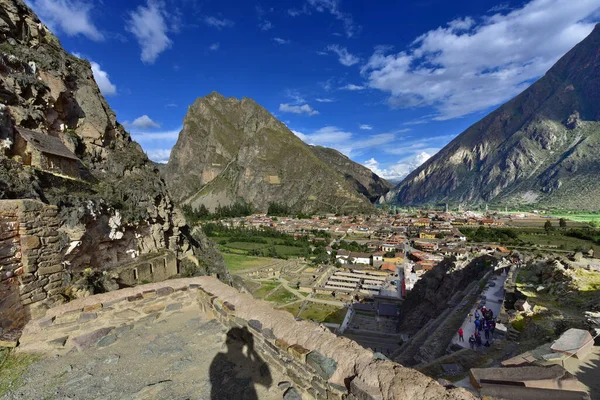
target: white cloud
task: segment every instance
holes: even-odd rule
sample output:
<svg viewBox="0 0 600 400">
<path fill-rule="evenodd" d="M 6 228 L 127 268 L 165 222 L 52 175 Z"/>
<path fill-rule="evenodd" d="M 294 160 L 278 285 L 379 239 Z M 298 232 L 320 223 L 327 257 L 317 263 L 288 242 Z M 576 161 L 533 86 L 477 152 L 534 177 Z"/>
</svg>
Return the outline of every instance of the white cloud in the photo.
<svg viewBox="0 0 600 400">
<path fill-rule="evenodd" d="M 350 38 L 356 35 L 361 29 L 361 27 L 355 24 L 352 16 L 348 13 L 342 12 L 340 9 L 340 0 L 308 0 L 306 3 L 318 12 L 328 12 L 335 17 L 335 18 L 343 23 L 346 36 Z M 292 10 L 288 10 L 288 13 L 293 16 Z"/>
<path fill-rule="evenodd" d="M 152 132 L 136 131 L 130 132 L 135 141 L 142 143 L 142 142 L 163 141 L 168 140 L 173 141 L 177 139 L 182 128 L 181 126 L 179 129 L 166 131 Z"/>
<path fill-rule="evenodd" d="M 277 44 L 281 45 L 285 44 L 289 44 L 290 42 L 290 40 L 286 40 L 278 37 L 273 38 L 273 39 Z"/>
<path fill-rule="evenodd" d="M 178 107 L 178 105 L 174 103 L 169 103 L 164 106 L 170 108 L 174 108 Z"/>
<path fill-rule="evenodd" d="M 261 31 L 267 31 L 273 28 L 273 26 L 271 22 L 267 20 L 261 20 L 258 25 Z"/>
<path fill-rule="evenodd" d="M 170 157 L 171 149 L 151 149 L 147 151 L 147 154 L 148 158 L 155 162 L 159 163 L 164 164 L 168 162 Z"/>
<path fill-rule="evenodd" d="M 286 112 L 298 114 L 306 114 L 310 116 L 317 115 L 319 114 L 319 112 L 313 109 L 310 105 L 306 104 L 302 105 L 294 105 L 287 103 L 283 104 L 280 104 L 279 109 L 279 111 L 284 112 Z"/>
<path fill-rule="evenodd" d="M 431 153 L 432 149 L 435 149 L 435 153 L 440 148 L 446 145 L 446 144 L 457 136 L 449 133 L 448 135 L 444 135 L 429 137 L 419 137 L 418 139 L 408 140 L 410 137 L 403 138 L 402 141 L 398 142 L 391 146 L 387 146 L 384 150 L 385 153 L 399 155 L 403 155 L 412 154 L 425 151 L 426 152 Z M 399 132 L 405 132 L 409 129 L 404 129 Z"/>
<path fill-rule="evenodd" d="M 101 92 L 105 96 L 109 96 L 117 94 L 117 89 L 115 85 L 110 81 L 109 76 L 107 72 L 101 69 L 101 66 L 97 63 L 92 61 L 90 62 L 94 78 Z"/>
<path fill-rule="evenodd" d="M 293 17 L 299 16 L 303 12 L 297 9 L 288 9 L 288 15 L 292 16 Z"/>
<path fill-rule="evenodd" d="M 446 26 L 427 32 L 416 39 L 408 50 L 388 55 L 389 49 L 378 48 L 361 71 L 367 77 L 369 86 L 390 93 L 389 104 L 394 107 L 434 107 L 438 113 L 433 119 L 444 120 L 459 117 L 500 104 L 520 93 L 535 79 L 541 76 L 566 52 L 590 33 L 594 26 L 590 18 L 599 18 L 595 14 L 600 6 L 597 0 L 532 0 L 521 8 L 480 18 L 467 17 L 452 21 Z"/>
<path fill-rule="evenodd" d="M 131 12 L 129 16 L 130 17 L 126 29 L 135 36 L 142 50 L 141 55 L 142 62 L 150 64 L 155 62 L 160 53 L 171 47 L 172 43 L 171 39 L 167 35 L 169 30 L 166 23 L 165 19 L 168 15 L 164 7 L 164 3 L 154 0 L 147 0 L 147 6 L 139 5 L 136 10 Z"/>
<path fill-rule="evenodd" d="M 366 87 L 353 84 L 348 84 L 340 88 L 341 90 L 358 91 L 360 91 L 366 89 Z"/>
<path fill-rule="evenodd" d="M 83 35 L 92 40 L 99 41 L 104 39 L 103 35 L 91 20 L 91 14 L 93 10 L 93 2 L 81 0 L 30 0 L 26 2 L 49 27 L 53 31 L 62 31 L 69 36 Z"/>
<path fill-rule="evenodd" d="M 315 101 L 322 103 L 330 103 L 335 102 L 335 100 L 330 98 L 316 98 Z"/>
<path fill-rule="evenodd" d="M 366 124 L 362 124 L 358 127 L 362 130 L 371 130 L 374 128 L 370 125 Z"/>
<path fill-rule="evenodd" d="M 220 47 L 220 43 L 219 42 L 215 42 L 217 43 L 214 43 L 209 46 L 209 50 L 213 51 L 217 51 Z"/>
<path fill-rule="evenodd" d="M 129 128 L 146 129 L 150 129 L 157 128 L 161 127 L 159 126 L 161 125 L 151 119 L 148 115 L 142 115 L 134 120 L 133 122 L 125 121 L 123 124 Z"/>
<path fill-rule="evenodd" d="M 381 166 L 379 162 L 372 158 L 366 161 L 364 165 L 376 174 L 381 177 L 392 180 L 401 180 L 407 176 L 411 172 L 416 169 L 429 159 L 435 153 L 430 153 L 423 151 L 385 167 Z"/>
<path fill-rule="evenodd" d="M 293 131 L 298 137 L 308 144 L 334 148 L 348 156 L 354 155 L 366 149 L 374 148 L 391 143 L 396 139 L 396 132 L 378 134 L 363 138 L 356 139 L 353 133 L 342 130 L 334 126 L 326 126 L 310 134 L 306 134 L 298 131 Z"/>
<path fill-rule="evenodd" d="M 232 27 L 236 24 L 234 22 L 228 19 L 224 18 L 220 19 L 216 17 L 212 16 L 206 16 L 204 19 L 204 23 L 212 27 L 214 27 L 220 30 L 224 28 Z"/>
<path fill-rule="evenodd" d="M 351 66 L 356 64 L 360 62 L 360 58 L 357 57 L 348 52 L 347 48 L 336 45 L 329 45 L 326 49 L 327 51 L 332 52 L 338 55 L 340 63 L 345 66 Z"/>
</svg>

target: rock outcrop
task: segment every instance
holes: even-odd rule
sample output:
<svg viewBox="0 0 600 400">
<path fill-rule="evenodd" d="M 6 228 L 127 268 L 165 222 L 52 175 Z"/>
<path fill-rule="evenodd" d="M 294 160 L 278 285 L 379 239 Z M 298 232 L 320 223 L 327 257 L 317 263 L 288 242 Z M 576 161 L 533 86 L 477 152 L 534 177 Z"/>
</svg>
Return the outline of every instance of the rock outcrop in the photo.
<svg viewBox="0 0 600 400">
<path fill-rule="evenodd" d="M 437 154 L 413 172 L 386 196 L 387 202 L 405 205 L 448 203 L 472 205 L 487 203 L 499 203 L 511 206 L 530 204 L 568 209 L 599 210 L 600 181 L 597 177 L 600 161 L 595 155 L 600 151 L 600 110 L 598 106 L 600 99 L 600 26 L 596 26 L 593 32 L 558 61 L 543 77 L 522 93 L 463 132 Z"/>
<path fill-rule="evenodd" d="M 58 206 L 61 257 L 74 277 L 85 270 L 106 270 L 142 255 L 168 249 L 177 255 L 178 259 L 199 264 L 198 270 L 223 277 L 228 276 L 223 262 L 215 247 L 202 236 L 197 240 L 191 237 L 182 215 L 174 205 L 156 167 L 119 123 L 97 87 L 89 62 L 69 54 L 62 48 L 59 41 L 27 6 L 22 0 L 0 0 L 0 141 L 0 199 L 31 198 Z M 40 168 L 18 155 L 16 147 L 20 135 L 16 128 L 25 128 L 58 138 L 79 160 L 79 176 L 73 177 Z"/>
<path fill-rule="evenodd" d="M 317 157 L 335 170 L 346 179 L 346 181 L 354 187 L 356 191 L 362 194 L 374 203 L 381 199 L 393 186 L 392 184 L 377 175 L 367 168 L 351 160 L 346 156 L 334 149 L 320 146 L 309 146 Z"/>
<path fill-rule="evenodd" d="M 199 98 L 190 106 L 177 142 L 172 151 L 170 160 L 162 172 L 176 200 L 193 208 L 204 205 L 210 210 L 242 200 L 251 203 L 254 208 L 260 211 L 267 211 L 270 202 L 284 204 L 296 212 L 330 211 L 335 212 L 372 210 L 372 206 L 367 198 L 356 189 L 356 185 L 346 181 L 345 174 L 365 186 L 370 198 L 378 195 L 371 191 L 371 182 L 353 177 L 355 172 L 339 173 L 343 166 L 326 163 L 316 156 L 314 151 L 297 137 L 282 123 L 276 119 L 266 110 L 251 99 L 226 98 L 216 92 L 205 97 Z"/>
</svg>

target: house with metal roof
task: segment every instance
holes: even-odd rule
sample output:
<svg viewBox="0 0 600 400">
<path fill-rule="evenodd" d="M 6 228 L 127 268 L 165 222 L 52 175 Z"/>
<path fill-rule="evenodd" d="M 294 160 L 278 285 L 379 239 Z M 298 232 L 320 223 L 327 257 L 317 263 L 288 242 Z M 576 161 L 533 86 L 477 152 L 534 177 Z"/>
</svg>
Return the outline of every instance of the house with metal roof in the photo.
<svg viewBox="0 0 600 400">
<path fill-rule="evenodd" d="M 13 154 L 20 157 L 24 165 L 29 165 L 47 171 L 75 177 L 79 177 L 79 167 L 80 161 L 76 155 L 70 150 L 67 147 L 59 137 L 19 127 L 15 136 L 15 143 L 13 149 Z"/>
</svg>

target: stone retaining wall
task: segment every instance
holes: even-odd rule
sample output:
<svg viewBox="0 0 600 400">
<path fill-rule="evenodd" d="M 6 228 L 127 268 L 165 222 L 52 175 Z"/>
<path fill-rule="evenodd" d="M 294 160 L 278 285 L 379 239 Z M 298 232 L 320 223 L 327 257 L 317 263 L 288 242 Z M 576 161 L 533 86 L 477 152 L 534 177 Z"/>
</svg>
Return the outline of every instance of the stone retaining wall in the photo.
<svg viewBox="0 0 600 400">
<path fill-rule="evenodd" d="M 0 327 L 4 332 L 21 328 L 27 321 L 31 315 L 35 315 L 39 305 L 50 307 L 62 301 L 63 272 L 64 268 L 61 262 L 58 233 L 59 221 L 57 217 L 57 208 L 32 200 L 0 200 Z"/>
<path fill-rule="evenodd" d="M 364 348 L 349 339 L 336 336 L 324 327 L 305 321 L 297 321 L 287 312 L 272 309 L 268 303 L 256 300 L 211 277 L 197 277 L 144 285 L 80 299 L 49 310 L 44 317 L 30 322 L 25 328 L 18 351 L 29 352 L 67 352 L 75 348 L 82 351 L 89 347 L 118 340 L 119 332 L 140 321 L 153 321 L 165 313 L 173 312 L 183 307 L 194 307 L 199 312 L 214 317 L 227 327 L 246 328 L 253 336 L 254 348 L 270 367 L 288 376 L 292 386 L 286 393 L 286 399 L 311 398 L 324 399 L 461 399 L 475 399 L 472 395 L 463 389 L 448 390 L 430 378 L 413 369 L 406 368 Z"/>
</svg>

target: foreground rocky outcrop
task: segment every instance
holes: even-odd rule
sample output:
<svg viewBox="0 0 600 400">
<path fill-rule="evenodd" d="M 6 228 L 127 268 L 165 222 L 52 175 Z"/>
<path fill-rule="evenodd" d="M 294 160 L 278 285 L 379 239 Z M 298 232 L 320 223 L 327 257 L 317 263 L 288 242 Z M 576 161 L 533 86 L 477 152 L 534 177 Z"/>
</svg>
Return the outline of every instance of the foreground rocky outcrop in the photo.
<svg viewBox="0 0 600 400">
<path fill-rule="evenodd" d="M 377 177 L 369 176 L 364 179 L 365 171 L 349 160 L 343 165 L 338 161 L 339 157 L 335 155 L 331 164 L 318 157 L 321 153 L 303 142 L 266 110 L 251 99 L 226 98 L 215 92 L 205 97 L 199 98 L 190 106 L 177 142 L 172 151 L 170 159 L 162 172 L 177 202 L 196 208 L 203 205 L 212 210 L 220 205 L 225 206 L 239 200 L 251 203 L 257 210 L 265 212 L 271 202 L 285 205 L 296 212 L 328 211 L 333 212 L 357 212 L 373 210 L 368 198 L 378 198 L 386 185 Z"/>
<path fill-rule="evenodd" d="M 418 205 L 442 203 L 455 203 L 471 205 L 487 203 L 499 203 L 516 206 L 526 204 L 581 210 L 599 210 L 600 181 L 597 177 L 600 161 L 595 155 L 600 151 L 600 110 L 597 105 L 600 100 L 600 26 L 596 26 L 593 32 L 564 56 L 538 81 L 522 93 L 463 132 L 438 153 L 413 172 L 386 196 L 387 202 L 405 205 Z"/>
<path fill-rule="evenodd" d="M 221 257 L 213 244 L 200 233 L 196 239 L 191 236 L 182 215 L 175 206 L 157 169 L 119 123 L 103 97 L 94 79 L 90 63 L 67 53 L 61 46 L 59 41 L 27 6 L 22 0 L 0 0 L 0 121 L 0 199 L 34 199 L 57 206 L 59 224 L 57 241 L 62 263 L 68 267 L 64 272 L 71 275 L 70 282 L 85 285 L 85 281 L 80 281 L 84 271 L 109 271 L 120 264 L 134 260 L 141 255 L 170 250 L 183 263 L 191 263 L 195 266 L 187 269 L 193 273 L 217 274 L 226 279 L 227 273 Z M 79 160 L 77 177 L 39 167 L 19 154 L 17 144 L 21 138 L 17 128 L 25 128 L 57 138 Z M 106 284 L 109 289 L 115 282 Z"/>
</svg>

